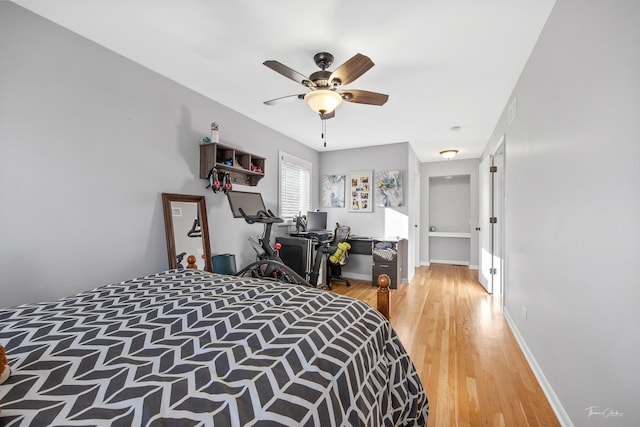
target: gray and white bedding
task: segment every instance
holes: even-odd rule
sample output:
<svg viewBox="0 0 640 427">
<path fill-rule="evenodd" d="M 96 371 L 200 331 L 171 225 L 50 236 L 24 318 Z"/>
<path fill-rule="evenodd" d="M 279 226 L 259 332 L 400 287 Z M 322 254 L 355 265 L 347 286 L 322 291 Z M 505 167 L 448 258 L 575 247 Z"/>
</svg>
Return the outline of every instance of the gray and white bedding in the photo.
<svg viewBox="0 0 640 427">
<path fill-rule="evenodd" d="M 425 426 L 429 409 L 427 396 L 412 363 L 391 326 L 378 312 L 360 301 L 316 289 L 191 270 L 173 270 L 102 287 L 53 302 L 24 305 L 0 310 L 0 344 L 5 346 L 12 375 L 0 388 L 0 426 L 45 425 L 85 426 L 90 425 L 139 426 L 405 426 Z"/>
</svg>

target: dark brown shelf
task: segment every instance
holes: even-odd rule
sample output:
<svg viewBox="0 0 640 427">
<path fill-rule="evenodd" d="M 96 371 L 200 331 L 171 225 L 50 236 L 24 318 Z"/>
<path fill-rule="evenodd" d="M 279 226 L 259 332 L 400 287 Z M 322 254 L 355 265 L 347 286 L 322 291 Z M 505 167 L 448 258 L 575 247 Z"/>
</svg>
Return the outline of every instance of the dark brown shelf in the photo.
<svg viewBox="0 0 640 427">
<path fill-rule="evenodd" d="M 215 167 L 221 180 L 224 172 L 228 172 L 231 178 L 232 183 L 242 185 L 255 186 L 264 176 L 266 158 L 227 146 L 218 143 L 200 144 L 200 179 L 208 179 L 210 170 Z M 251 163 L 260 168 L 263 172 L 257 172 L 250 169 Z M 231 162 L 231 165 L 217 161 L 220 159 Z"/>
</svg>

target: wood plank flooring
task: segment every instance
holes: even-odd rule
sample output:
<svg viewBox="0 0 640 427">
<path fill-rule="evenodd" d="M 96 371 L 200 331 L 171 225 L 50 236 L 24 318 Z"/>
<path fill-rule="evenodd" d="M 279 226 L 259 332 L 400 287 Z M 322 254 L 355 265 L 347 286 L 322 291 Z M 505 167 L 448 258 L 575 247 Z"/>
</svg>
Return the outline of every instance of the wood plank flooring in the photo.
<svg viewBox="0 0 640 427">
<path fill-rule="evenodd" d="M 430 404 L 428 426 L 556 426 L 560 425 L 503 316 L 501 298 L 488 295 L 477 281 L 477 271 L 463 266 L 433 264 L 428 267 L 420 267 L 410 284 L 403 284 L 391 292 L 390 320 L 413 361 L 426 389 Z M 332 291 L 359 299 L 375 307 L 376 301 L 376 288 L 366 281 L 351 280 L 351 287 L 338 283 L 334 286 Z"/>
</svg>

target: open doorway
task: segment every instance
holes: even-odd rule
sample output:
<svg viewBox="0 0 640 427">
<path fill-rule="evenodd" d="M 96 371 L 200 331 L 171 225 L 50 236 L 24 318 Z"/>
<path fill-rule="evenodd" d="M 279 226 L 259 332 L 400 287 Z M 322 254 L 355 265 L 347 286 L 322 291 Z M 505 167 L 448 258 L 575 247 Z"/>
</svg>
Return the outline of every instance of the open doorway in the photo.
<svg viewBox="0 0 640 427">
<path fill-rule="evenodd" d="M 471 255 L 470 244 L 471 235 L 470 231 L 471 223 L 471 178 L 470 174 L 458 175 L 433 176 L 429 178 L 429 263 L 460 265 L 470 266 Z"/>
</svg>

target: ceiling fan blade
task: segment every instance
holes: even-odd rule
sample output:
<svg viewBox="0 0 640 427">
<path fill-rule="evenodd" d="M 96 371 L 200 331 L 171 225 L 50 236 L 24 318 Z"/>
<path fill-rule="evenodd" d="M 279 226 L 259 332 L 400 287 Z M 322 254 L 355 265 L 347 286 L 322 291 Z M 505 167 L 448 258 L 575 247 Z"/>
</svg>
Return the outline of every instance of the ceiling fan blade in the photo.
<svg viewBox="0 0 640 427">
<path fill-rule="evenodd" d="M 328 113 L 322 114 L 321 112 L 320 116 L 321 120 L 326 120 L 335 117 L 335 110 L 332 111 Z"/>
<path fill-rule="evenodd" d="M 308 77 L 292 69 L 277 61 L 273 60 L 266 60 L 263 64 L 269 68 L 290 79 L 309 87 L 313 83 L 306 78 Z"/>
<path fill-rule="evenodd" d="M 299 94 L 297 95 L 291 95 L 278 98 L 266 101 L 264 101 L 264 104 L 269 105 L 275 105 L 293 101 L 300 99 L 300 100 L 304 99 L 305 94 Z"/>
<path fill-rule="evenodd" d="M 349 102 L 356 103 L 365 104 L 376 105 L 380 106 L 385 104 L 388 100 L 389 96 L 385 94 L 362 90 L 346 90 L 342 91 L 339 91 L 344 100 Z"/>
<path fill-rule="evenodd" d="M 358 78 L 367 71 L 374 66 L 373 61 L 368 57 L 362 54 L 358 53 L 338 67 L 331 75 L 329 80 L 332 84 L 339 85 L 346 85 Z"/>
</svg>

